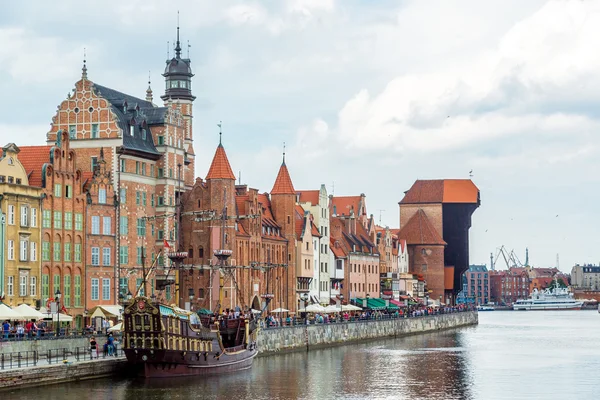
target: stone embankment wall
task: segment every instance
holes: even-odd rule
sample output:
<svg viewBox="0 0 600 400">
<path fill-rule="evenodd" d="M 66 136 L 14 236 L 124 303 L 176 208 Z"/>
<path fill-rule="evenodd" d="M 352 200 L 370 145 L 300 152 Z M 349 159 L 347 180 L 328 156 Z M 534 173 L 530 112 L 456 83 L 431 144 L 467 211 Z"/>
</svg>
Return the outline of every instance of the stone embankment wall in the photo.
<svg viewBox="0 0 600 400">
<path fill-rule="evenodd" d="M 24 387 L 39 386 L 64 382 L 91 379 L 119 374 L 123 372 L 127 365 L 125 359 L 110 359 L 99 361 L 88 361 L 80 362 L 69 365 L 53 365 L 41 364 L 35 367 L 30 367 L 22 369 L 5 370 L 0 373 L 0 389 L 5 389 L 19 387 Z M 0 398 L 4 398 L 2 392 L 0 392 Z"/>
<path fill-rule="evenodd" d="M 350 342 L 363 341 L 386 337 L 397 337 L 435 331 L 477 324 L 478 320 L 477 311 L 414 318 L 352 322 L 320 325 L 299 326 L 290 328 L 272 328 L 260 330 L 259 339 L 259 350 L 262 355 L 268 355 L 276 352 L 306 350 L 308 337 L 308 349 L 340 345 Z"/>
</svg>

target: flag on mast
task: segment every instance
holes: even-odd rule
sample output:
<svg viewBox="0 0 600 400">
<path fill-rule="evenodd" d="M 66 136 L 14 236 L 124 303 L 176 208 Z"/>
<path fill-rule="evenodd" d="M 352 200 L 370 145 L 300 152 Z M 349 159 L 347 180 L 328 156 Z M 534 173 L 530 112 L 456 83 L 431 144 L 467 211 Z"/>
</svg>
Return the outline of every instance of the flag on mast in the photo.
<svg viewBox="0 0 600 400">
<path fill-rule="evenodd" d="M 166 248 L 170 248 L 170 246 L 166 239 L 163 239 L 165 249 Z"/>
</svg>

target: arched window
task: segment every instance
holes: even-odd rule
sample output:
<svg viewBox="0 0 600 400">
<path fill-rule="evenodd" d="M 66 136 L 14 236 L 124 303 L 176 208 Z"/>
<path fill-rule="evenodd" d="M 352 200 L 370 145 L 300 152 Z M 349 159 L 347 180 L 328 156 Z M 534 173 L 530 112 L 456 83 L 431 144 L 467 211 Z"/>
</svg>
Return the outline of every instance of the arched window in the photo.
<svg viewBox="0 0 600 400">
<path fill-rule="evenodd" d="M 200 246 L 198 252 L 198 257 L 201 259 L 205 258 L 204 257 L 204 250 L 202 246 Z"/>
</svg>

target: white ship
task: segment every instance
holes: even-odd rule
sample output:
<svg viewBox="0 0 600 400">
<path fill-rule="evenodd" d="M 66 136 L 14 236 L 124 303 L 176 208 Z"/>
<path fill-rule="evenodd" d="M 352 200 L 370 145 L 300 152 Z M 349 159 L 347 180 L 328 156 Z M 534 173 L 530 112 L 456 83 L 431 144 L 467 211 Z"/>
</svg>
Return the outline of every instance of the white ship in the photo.
<svg viewBox="0 0 600 400">
<path fill-rule="evenodd" d="M 557 310 L 578 309 L 582 309 L 583 302 L 574 298 L 573 294 L 569 292 L 566 288 L 560 288 L 556 287 L 553 289 L 546 289 L 541 292 L 536 289 L 534 289 L 529 299 L 523 300 L 519 300 L 513 304 L 513 310 Z"/>
</svg>

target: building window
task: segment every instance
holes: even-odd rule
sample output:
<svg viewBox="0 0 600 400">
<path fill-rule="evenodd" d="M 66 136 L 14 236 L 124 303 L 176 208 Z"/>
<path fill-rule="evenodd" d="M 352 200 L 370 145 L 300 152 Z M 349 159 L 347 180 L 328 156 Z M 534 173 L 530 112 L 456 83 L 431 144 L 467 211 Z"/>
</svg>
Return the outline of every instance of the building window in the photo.
<svg viewBox="0 0 600 400">
<path fill-rule="evenodd" d="M 140 288 L 139 294 L 142 296 L 146 295 L 145 294 L 144 291 L 144 287 L 142 285 L 142 280 L 141 278 L 137 278 L 136 281 L 136 288 Z"/>
<path fill-rule="evenodd" d="M 64 225 L 65 229 L 70 230 L 73 228 L 72 213 L 70 212 L 65 212 L 64 219 Z"/>
<path fill-rule="evenodd" d="M 31 242 L 30 245 L 30 260 L 33 261 L 37 261 L 37 243 L 35 242 Z"/>
<path fill-rule="evenodd" d="M 54 228 L 57 229 L 62 229 L 62 213 L 59 211 L 54 211 Z"/>
<path fill-rule="evenodd" d="M 42 213 L 43 220 L 42 223 L 42 227 L 45 228 L 51 228 L 51 211 L 49 210 L 43 210 Z"/>
<path fill-rule="evenodd" d="M 72 139 L 76 139 L 76 125 L 69 125 L 69 138 Z"/>
<path fill-rule="evenodd" d="M 155 205 L 154 198 L 154 194 L 151 194 L 151 207 L 154 207 Z"/>
<path fill-rule="evenodd" d="M 119 249 L 119 258 L 120 264 L 125 265 L 129 264 L 128 263 L 128 246 L 121 246 Z"/>
<path fill-rule="evenodd" d="M 49 297 L 49 276 L 48 274 L 44 274 L 42 275 L 42 279 L 41 294 L 43 299 L 45 299 Z"/>
<path fill-rule="evenodd" d="M 92 221 L 92 226 L 91 233 L 97 235 L 101 234 L 100 233 L 100 217 L 98 216 L 92 216 L 91 223 Z"/>
<path fill-rule="evenodd" d="M 37 208 L 31 208 L 31 212 L 30 221 L 31 227 L 37 227 Z"/>
<path fill-rule="evenodd" d="M 22 206 L 20 207 L 21 215 L 20 213 L 21 218 L 20 219 L 20 223 L 22 227 L 27 227 L 28 225 L 29 220 L 28 215 L 28 210 L 29 210 L 28 206 Z"/>
<path fill-rule="evenodd" d="M 91 281 L 91 300 L 99 300 L 99 279 L 97 278 L 92 278 Z"/>
<path fill-rule="evenodd" d="M 146 192 L 142 192 L 142 205 L 145 206 L 147 205 L 147 194 Z"/>
<path fill-rule="evenodd" d="M 98 197 L 98 203 L 101 204 L 106 204 L 106 189 L 104 188 L 100 189 L 99 188 Z"/>
<path fill-rule="evenodd" d="M 91 138 L 94 139 L 98 138 L 99 134 L 99 124 L 95 123 L 91 125 Z"/>
<path fill-rule="evenodd" d="M 14 296 L 14 277 L 12 276 L 8 276 L 7 287 L 8 296 Z"/>
<path fill-rule="evenodd" d="M 27 295 L 28 275 L 24 274 L 23 274 L 19 276 L 19 296 L 22 297 L 28 296 Z"/>
<path fill-rule="evenodd" d="M 126 216 L 121 216 L 120 218 L 120 222 L 119 231 L 121 235 L 127 235 L 128 233 L 128 217 Z"/>
<path fill-rule="evenodd" d="M 143 247 L 137 247 L 137 264 L 140 265 L 142 264 L 143 260 Z"/>
<path fill-rule="evenodd" d="M 77 274 L 74 278 L 74 306 L 76 307 L 80 307 L 81 305 L 81 276 Z"/>
<path fill-rule="evenodd" d="M 103 235 L 111 235 L 111 234 L 112 228 L 111 230 L 112 221 L 111 217 L 103 217 L 102 231 Z"/>
<path fill-rule="evenodd" d="M 120 188 L 120 200 L 121 204 L 125 204 L 126 202 L 126 197 L 127 189 L 125 188 Z"/>
<path fill-rule="evenodd" d="M 53 245 L 53 261 L 58 262 L 62 261 L 61 260 L 61 246 L 60 242 L 54 242 Z"/>
<path fill-rule="evenodd" d="M 158 196 L 157 200 L 158 206 L 163 206 L 164 204 L 164 197 L 162 196 Z"/>
<path fill-rule="evenodd" d="M 13 205 L 9 205 L 8 208 L 8 224 L 11 225 L 15 225 L 15 206 Z"/>
<path fill-rule="evenodd" d="M 128 290 L 128 279 L 126 278 L 119 278 L 119 293 L 125 295 L 127 295 L 126 294 Z"/>
<path fill-rule="evenodd" d="M 8 240 L 7 243 L 7 259 L 10 260 L 14 260 L 14 240 Z"/>
<path fill-rule="evenodd" d="M 92 247 L 91 250 L 91 265 L 95 266 L 99 266 L 100 262 L 99 257 L 100 259 L 100 251 L 99 247 Z"/>
<path fill-rule="evenodd" d="M 120 172 L 126 172 L 126 160 L 124 159 L 120 159 Z"/>
<path fill-rule="evenodd" d="M 57 197 L 61 197 L 62 195 L 62 185 L 60 184 L 55 184 L 54 189 L 54 196 Z"/>
<path fill-rule="evenodd" d="M 81 262 L 81 245 L 80 243 L 76 243 L 74 246 L 74 261 L 77 262 Z"/>
<path fill-rule="evenodd" d="M 102 299 L 105 300 L 110 300 L 110 279 L 107 278 L 103 278 L 102 283 Z"/>
<path fill-rule="evenodd" d="M 45 241 L 43 242 L 42 243 L 42 261 L 50 261 L 50 243 Z"/>
<path fill-rule="evenodd" d="M 154 177 L 154 165 L 151 164 L 150 167 L 150 177 Z"/>
<path fill-rule="evenodd" d="M 173 176 L 173 169 L 171 168 L 169 168 L 169 178 L 172 178 Z"/>
<path fill-rule="evenodd" d="M 57 289 L 60 289 L 60 275 L 53 275 L 53 288 L 52 293 L 55 293 Z"/>
<path fill-rule="evenodd" d="M 135 173 L 138 174 L 140 174 L 140 162 L 138 161 L 136 161 Z"/>
<path fill-rule="evenodd" d="M 68 198 L 72 198 L 72 186 L 70 185 L 66 185 L 65 188 L 65 197 Z"/>
<path fill-rule="evenodd" d="M 37 287 L 36 289 L 37 284 L 37 280 L 35 276 L 31 276 L 33 277 L 30 277 L 30 296 L 33 297 L 37 296 Z"/>
<path fill-rule="evenodd" d="M 28 241 L 25 239 L 20 239 L 20 250 L 19 261 L 25 262 L 27 261 L 29 249 L 28 248 Z"/>
<path fill-rule="evenodd" d="M 64 289 L 63 300 L 63 304 L 66 308 L 70 306 L 71 292 L 71 276 L 69 275 L 65 275 L 64 278 Z"/>
<path fill-rule="evenodd" d="M 146 140 L 146 129 L 142 128 L 141 130 L 142 140 Z"/>
<path fill-rule="evenodd" d="M 162 230 L 158 230 L 157 232 L 157 236 L 158 240 L 163 240 L 164 238 L 164 231 Z"/>
<path fill-rule="evenodd" d="M 158 136 L 157 137 L 157 144 L 160 146 L 164 145 L 164 136 L 160 135 Z"/>
<path fill-rule="evenodd" d="M 111 249 L 109 248 L 103 248 L 103 265 L 106 266 L 110 266 L 111 264 Z"/>
<path fill-rule="evenodd" d="M 76 213 L 75 216 L 75 230 L 78 231 L 82 231 L 83 227 L 83 215 L 80 213 Z"/>
<path fill-rule="evenodd" d="M 158 178 L 163 178 L 164 174 L 164 169 L 159 167 L 158 170 Z"/>
<path fill-rule="evenodd" d="M 165 294 L 166 300 L 171 300 L 171 287 L 170 285 L 165 287 Z"/>
<path fill-rule="evenodd" d="M 136 191 L 136 205 L 140 205 L 141 199 L 141 195 L 139 191 Z"/>
<path fill-rule="evenodd" d="M 70 262 L 71 260 L 71 243 L 65 243 L 64 246 L 64 261 L 66 262 Z"/>
</svg>

